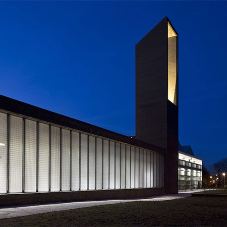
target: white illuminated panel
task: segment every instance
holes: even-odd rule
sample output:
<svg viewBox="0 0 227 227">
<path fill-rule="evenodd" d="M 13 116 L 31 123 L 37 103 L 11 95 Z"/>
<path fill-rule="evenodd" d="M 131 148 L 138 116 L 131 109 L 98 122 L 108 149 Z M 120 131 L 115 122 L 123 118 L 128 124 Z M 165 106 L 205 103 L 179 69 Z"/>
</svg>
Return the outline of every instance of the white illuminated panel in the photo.
<svg viewBox="0 0 227 227">
<path fill-rule="evenodd" d="M 10 136 L 9 157 L 9 192 L 22 192 L 22 154 L 23 144 L 22 146 L 23 138 L 23 127 L 22 129 L 23 119 L 21 118 L 10 115 Z"/>
<path fill-rule="evenodd" d="M 143 176 L 144 178 L 144 150 L 142 149 L 140 149 L 140 183 L 139 187 L 142 188 L 144 187 L 143 182 L 144 184 Z"/>
<path fill-rule="evenodd" d="M 120 164 L 120 144 L 118 143 L 116 143 L 116 189 L 119 189 L 120 187 L 120 180 L 121 176 L 120 167 L 121 169 Z"/>
<path fill-rule="evenodd" d="M 135 177 L 135 148 L 133 147 L 131 147 L 131 188 L 135 188 L 135 183 L 134 185 Z"/>
<path fill-rule="evenodd" d="M 157 187 L 157 153 L 154 153 L 154 165 L 153 169 L 154 181 L 154 187 Z"/>
<path fill-rule="evenodd" d="M 124 189 L 126 187 L 125 176 L 126 173 L 125 168 L 125 145 L 121 144 L 121 189 Z"/>
<path fill-rule="evenodd" d="M 4 193 L 8 192 L 6 191 L 7 185 L 6 187 L 7 181 L 7 115 L 3 113 L 0 113 L 0 126 L 1 124 L 0 131 L 0 193 Z"/>
<path fill-rule="evenodd" d="M 134 185 L 135 183 L 135 188 L 139 188 L 139 164 L 140 156 L 139 158 L 140 154 L 139 149 L 137 148 L 135 148 L 135 181 Z"/>
<path fill-rule="evenodd" d="M 151 166 L 151 187 L 154 187 L 154 152 L 151 152 L 150 156 L 151 160 L 150 162 Z"/>
<path fill-rule="evenodd" d="M 52 192 L 59 191 L 60 191 L 60 128 L 53 126 L 51 126 L 51 190 Z"/>
<path fill-rule="evenodd" d="M 25 120 L 25 192 L 36 192 L 36 159 L 37 155 L 36 150 L 37 145 L 36 124 L 38 124 L 34 121 L 29 120 Z"/>
<path fill-rule="evenodd" d="M 39 123 L 39 141 L 38 160 L 38 191 L 41 192 L 47 192 L 49 189 L 49 125 L 41 123 Z"/>
<path fill-rule="evenodd" d="M 147 188 L 147 159 L 146 161 L 147 156 L 147 152 L 148 151 L 144 150 L 144 156 L 143 167 L 144 165 L 143 172 L 143 187 L 146 188 Z"/>
<path fill-rule="evenodd" d="M 97 138 L 97 156 L 96 161 L 97 159 L 96 168 L 96 189 L 102 189 L 102 139 Z"/>
<path fill-rule="evenodd" d="M 157 171 L 156 173 L 157 177 L 156 179 L 157 185 L 155 186 L 160 187 L 160 169 L 159 156 L 160 156 L 157 152 L 156 154 L 156 159 Z"/>
<path fill-rule="evenodd" d="M 164 187 L 164 155 L 159 156 L 161 157 L 161 187 Z"/>
<path fill-rule="evenodd" d="M 108 189 L 109 181 L 109 141 L 104 139 L 103 142 L 103 160 L 104 158 L 103 165 L 103 189 Z"/>
<path fill-rule="evenodd" d="M 69 191 L 70 189 L 70 131 L 68 130 L 62 129 L 62 164 L 62 191 Z"/>
<path fill-rule="evenodd" d="M 126 188 L 128 188 L 129 190 L 130 186 L 130 179 L 131 181 L 130 177 L 131 179 L 130 172 L 130 146 L 126 146 Z"/>
<path fill-rule="evenodd" d="M 115 183 L 114 184 L 115 176 L 115 143 L 111 141 L 110 142 L 110 189 L 114 189 Z"/>
<path fill-rule="evenodd" d="M 72 190 L 77 191 L 79 190 L 79 133 L 73 131 L 72 134 Z"/>
<path fill-rule="evenodd" d="M 87 178 L 88 170 L 87 172 L 88 165 L 87 167 L 88 157 L 87 155 L 88 151 L 88 145 L 87 147 L 88 140 L 88 136 L 84 134 L 81 133 L 81 190 L 87 190 Z"/>
<path fill-rule="evenodd" d="M 147 152 L 147 157 L 146 158 L 147 164 L 146 168 L 147 166 L 147 177 L 146 175 L 147 179 L 147 187 L 150 188 L 151 186 L 151 173 L 150 175 L 151 171 L 150 158 L 150 153 L 152 152 L 148 151 Z"/>
<path fill-rule="evenodd" d="M 95 137 L 93 136 L 89 136 L 89 190 L 94 190 L 95 188 Z"/>
</svg>

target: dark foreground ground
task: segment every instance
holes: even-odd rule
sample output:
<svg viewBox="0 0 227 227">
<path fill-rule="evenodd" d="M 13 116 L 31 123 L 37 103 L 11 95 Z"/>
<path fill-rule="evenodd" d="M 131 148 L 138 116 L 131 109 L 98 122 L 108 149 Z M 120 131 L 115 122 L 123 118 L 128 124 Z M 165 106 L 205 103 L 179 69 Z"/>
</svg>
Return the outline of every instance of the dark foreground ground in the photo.
<svg viewBox="0 0 227 227">
<path fill-rule="evenodd" d="M 149 226 L 227 226 L 227 197 L 208 197 L 187 197 L 189 198 L 178 199 L 169 201 L 151 202 L 134 202 L 94 207 L 72 210 L 48 213 L 0 220 L 0 226 L 140 226 L 144 225 Z"/>
</svg>

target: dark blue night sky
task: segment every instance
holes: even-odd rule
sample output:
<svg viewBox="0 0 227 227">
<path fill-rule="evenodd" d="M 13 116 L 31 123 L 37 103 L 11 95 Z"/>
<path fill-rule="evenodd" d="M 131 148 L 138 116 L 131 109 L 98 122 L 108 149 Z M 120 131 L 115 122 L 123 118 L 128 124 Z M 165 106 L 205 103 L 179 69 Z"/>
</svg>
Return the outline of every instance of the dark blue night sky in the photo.
<svg viewBox="0 0 227 227">
<path fill-rule="evenodd" d="M 203 159 L 204 163 L 207 167 L 214 162 L 227 157 L 227 40 L 227 2 L 197 1 L 179 2 L 181 1 L 167 2 L 145 1 L 140 2 L 132 1 L 96 1 L 75 1 L 61 2 L 57 1 L 15 2 L 2 2 L 0 4 L 0 71 L 1 79 L 0 88 L 0 94 L 46 109 L 126 135 L 135 134 L 135 44 L 153 28 L 160 21 L 167 15 L 179 35 L 179 138 L 182 145 L 191 145 L 195 155 Z"/>
</svg>

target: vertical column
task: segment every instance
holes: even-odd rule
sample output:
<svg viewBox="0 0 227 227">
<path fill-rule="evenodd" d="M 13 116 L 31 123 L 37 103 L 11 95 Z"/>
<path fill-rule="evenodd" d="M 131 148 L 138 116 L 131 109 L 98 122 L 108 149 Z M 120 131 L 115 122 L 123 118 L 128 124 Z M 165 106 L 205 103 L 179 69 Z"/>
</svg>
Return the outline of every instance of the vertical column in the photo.
<svg viewBox="0 0 227 227">
<path fill-rule="evenodd" d="M 95 190 L 95 185 L 96 169 L 96 164 L 95 166 L 96 160 L 96 151 L 95 144 L 96 138 L 93 136 L 89 136 L 89 190 Z"/>
<path fill-rule="evenodd" d="M 26 119 L 22 118 L 22 192 L 25 192 L 25 120 Z"/>
<path fill-rule="evenodd" d="M 25 122 L 24 141 L 25 141 L 24 148 L 24 179 L 25 177 L 24 186 L 24 191 L 27 192 L 36 192 L 36 188 L 37 176 L 36 177 L 37 169 L 36 170 L 37 162 L 37 127 L 37 122 L 31 120 L 25 119 L 24 124 Z"/>
<path fill-rule="evenodd" d="M 81 190 L 87 190 L 88 186 L 87 184 L 88 182 L 88 165 L 87 167 L 88 161 L 88 135 L 81 133 L 81 166 L 80 164 L 81 168 Z"/>
<path fill-rule="evenodd" d="M 115 158 L 115 142 L 110 141 L 110 182 L 109 180 L 110 184 L 110 189 L 115 189 L 115 163 L 116 165 Z"/>
<path fill-rule="evenodd" d="M 125 169 L 126 171 L 125 166 L 126 162 L 125 161 L 125 145 L 121 144 L 121 163 L 120 161 L 121 165 L 121 189 L 125 189 L 126 184 L 125 179 L 125 173 L 126 175 Z"/>
<path fill-rule="evenodd" d="M 10 136 L 9 157 L 9 192 L 16 193 L 18 192 L 22 192 L 23 186 L 22 187 L 23 165 L 23 120 L 22 118 L 10 115 Z"/>
<path fill-rule="evenodd" d="M 38 192 L 39 178 L 39 123 L 37 120 L 36 125 L 36 192 Z"/>
<path fill-rule="evenodd" d="M 131 148 L 130 146 L 126 146 L 126 175 L 125 173 L 126 179 L 126 188 L 130 188 L 131 182 L 130 183 L 131 179 L 131 164 L 130 166 L 131 161 L 130 148 Z"/>
<path fill-rule="evenodd" d="M 98 190 L 102 189 L 102 162 L 103 164 L 102 159 L 102 140 L 99 138 L 97 138 L 97 142 L 96 149 L 97 149 L 96 153 L 97 151 L 96 162 L 97 160 L 96 164 L 97 168 L 96 169 L 96 189 Z"/>
<path fill-rule="evenodd" d="M 79 183 L 80 181 L 80 166 L 79 162 L 80 158 L 80 137 L 78 132 L 76 132 L 72 131 L 72 138 L 71 142 L 72 146 L 72 190 L 74 191 L 78 191 L 80 187 Z"/>
<path fill-rule="evenodd" d="M 135 182 L 134 184 L 135 180 L 135 148 L 133 147 L 131 147 L 131 188 L 135 188 Z"/>
<path fill-rule="evenodd" d="M 39 139 L 37 140 L 38 146 L 38 178 L 38 191 L 41 192 L 46 192 L 50 190 L 50 129 L 49 125 L 41 123 L 38 123 L 39 127 L 38 128 L 38 135 Z"/>
<path fill-rule="evenodd" d="M 0 126 L 1 124 L 0 131 L 0 193 L 7 193 L 7 182 L 8 176 L 7 172 L 8 167 L 7 160 L 8 155 L 8 151 L 7 134 L 8 136 L 7 129 L 7 114 L 1 113 L 0 114 Z"/>
<path fill-rule="evenodd" d="M 108 189 L 109 183 L 109 141 L 104 139 L 103 140 L 103 189 Z"/>
</svg>

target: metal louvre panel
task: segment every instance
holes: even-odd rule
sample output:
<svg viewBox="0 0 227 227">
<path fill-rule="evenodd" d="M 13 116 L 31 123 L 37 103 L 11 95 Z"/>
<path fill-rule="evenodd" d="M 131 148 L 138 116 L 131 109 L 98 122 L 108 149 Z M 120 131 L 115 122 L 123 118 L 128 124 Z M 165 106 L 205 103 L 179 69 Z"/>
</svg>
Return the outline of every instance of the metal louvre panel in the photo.
<svg viewBox="0 0 227 227">
<path fill-rule="evenodd" d="M 109 141 L 107 140 L 103 140 L 103 189 L 108 189 L 109 183 Z"/>
<path fill-rule="evenodd" d="M 135 180 L 134 185 L 135 183 L 135 188 L 139 188 L 139 163 L 140 153 L 138 148 L 135 148 Z"/>
<path fill-rule="evenodd" d="M 161 155 L 161 187 L 164 187 L 164 155 Z"/>
<path fill-rule="evenodd" d="M 157 152 L 156 157 L 157 162 L 156 160 L 157 165 L 157 169 L 156 176 L 157 174 L 156 183 L 157 181 L 156 186 L 159 187 L 160 187 L 160 183 L 159 185 L 160 181 L 160 168 L 159 159 L 159 155 Z"/>
<path fill-rule="evenodd" d="M 1 124 L 0 131 L 0 144 L 1 142 L 0 151 L 0 193 L 6 193 L 7 191 L 7 145 L 8 147 L 7 140 L 7 114 L 1 113 L 0 114 L 0 126 Z"/>
<path fill-rule="evenodd" d="M 10 115 L 10 136 L 9 157 L 9 192 L 22 192 L 22 163 L 23 143 L 23 119 L 21 118 Z"/>
<path fill-rule="evenodd" d="M 96 162 L 97 160 L 96 165 L 96 189 L 102 189 L 102 140 L 98 138 L 97 139 L 97 151 L 96 155 L 97 153 Z"/>
<path fill-rule="evenodd" d="M 147 159 L 146 157 L 147 165 L 147 187 L 150 188 L 151 186 L 151 173 L 150 168 L 151 170 L 150 160 L 150 156 L 151 152 L 149 151 L 147 151 Z"/>
<path fill-rule="evenodd" d="M 143 169 L 143 187 L 146 188 L 147 188 L 147 164 L 146 160 L 147 156 L 147 152 L 148 151 L 144 150 L 144 157 L 143 164 L 144 168 Z"/>
<path fill-rule="evenodd" d="M 135 148 L 133 147 L 131 147 L 131 188 L 135 188 L 135 183 L 134 185 L 135 177 Z"/>
<path fill-rule="evenodd" d="M 88 136 L 84 134 L 81 133 L 81 190 L 87 190 L 88 187 L 87 182 L 88 166 L 88 155 L 87 157 L 88 149 Z"/>
<path fill-rule="evenodd" d="M 125 157 L 126 153 L 125 152 L 125 145 L 121 144 L 121 189 L 124 189 L 126 187 L 125 176 L 126 172 Z"/>
<path fill-rule="evenodd" d="M 130 146 L 126 146 L 126 188 L 130 188 L 130 183 L 131 179 L 130 172 L 130 167 L 131 169 L 130 164 L 131 160 L 130 159 Z"/>
<path fill-rule="evenodd" d="M 51 191 L 60 191 L 60 128 L 53 126 L 51 126 Z"/>
<path fill-rule="evenodd" d="M 151 170 L 150 168 L 151 174 L 150 172 L 151 176 L 151 187 L 154 187 L 154 152 L 151 152 L 150 155 L 150 164 Z"/>
<path fill-rule="evenodd" d="M 110 142 L 110 180 L 109 178 L 110 182 L 110 189 L 114 189 L 115 183 L 114 184 L 115 180 L 115 143 L 111 141 Z"/>
<path fill-rule="evenodd" d="M 72 190 L 78 191 L 79 189 L 79 133 L 75 132 L 72 132 Z"/>
<path fill-rule="evenodd" d="M 44 123 L 39 123 L 39 141 L 38 160 L 38 191 L 41 192 L 45 192 L 49 190 L 49 125 L 43 124 Z"/>
<path fill-rule="evenodd" d="M 140 149 L 140 174 L 139 179 L 140 177 L 139 187 L 142 188 L 144 187 L 143 183 L 144 183 L 143 179 L 144 175 L 144 150 L 142 149 Z"/>
<path fill-rule="evenodd" d="M 26 118 L 25 123 L 25 192 L 36 192 L 36 162 L 37 152 L 36 154 L 37 148 L 37 138 L 36 131 L 37 133 L 36 127 L 37 123 L 35 121 L 27 120 Z"/>
<path fill-rule="evenodd" d="M 118 143 L 116 143 L 116 189 L 120 189 L 120 185 L 121 181 L 120 183 L 121 177 L 121 165 L 120 160 L 121 162 L 120 151 L 120 144 Z"/>
<path fill-rule="evenodd" d="M 153 161 L 154 159 L 153 173 L 154 183 L 154 187 L 157 187 L 157 155 L 158 154 L 154 153 L 154 157 Z"/>
<path fill-rule="evenodd" d="M 89 136 L 89 190 L 94 190 L 95 188 L 95 137 L 91 136 Z"/>
<path fill-rule="evenodd" d="M 70 190 L 70 131 L 68 130 L 62 129 L 62 164 L 62 184 L 61 189 L 64 191 Z"/>
</svg>

